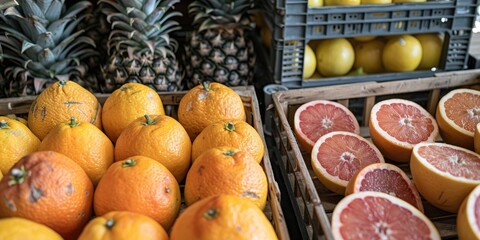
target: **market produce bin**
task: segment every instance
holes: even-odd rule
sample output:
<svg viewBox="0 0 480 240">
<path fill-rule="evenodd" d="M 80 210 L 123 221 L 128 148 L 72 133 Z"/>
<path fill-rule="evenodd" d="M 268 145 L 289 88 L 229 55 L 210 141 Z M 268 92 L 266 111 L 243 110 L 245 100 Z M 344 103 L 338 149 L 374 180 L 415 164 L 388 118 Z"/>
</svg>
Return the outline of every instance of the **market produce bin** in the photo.
<svg viewBox="0 0 480 240">
<path fill-rule="evenodd" d="M 268 191 L 267 204 L 264 212 L 276 231 L 278 238 L 284 240 L 289 239 L 288 230 L 280 203 L 281 194 L 273 172 L 269 156 L 266 150 L 261 165 L 266 174 L 268 183 Z M 246 114 L 246 121 L 257 130 L 263 141 L 264 146 L 266 146 L 258 100 L 253 86 L 247 86 L 243 87 L 237 87 L 233 89 L 240 95 L 243 102 Z M 36 99 L 34 95 L 29 97 L 7 98 L 0 99 L 0 115 L 14 114 L 26 118 L 31 104 Z M 167 114 L 177 119 L 177 111 L 180 101 L 186 92 L 171 92 L 159 93 Z M 95 94 L 102 105 L 110 94 Z M 181 184 L 182 198 L 182 210 L 186 207 L 183 199 L 183 184 Z"/>
<path fill-rule="evenodd" d="M 272 95 L 275 112 L 273 116 L 272 132 L 279 152 L 282 171 L 288 176 L 289 184 L 295 195 L 297 209 L 296 213 L 303 222 L 310 239 L 333 239 L 330 224 L 332 213 L 336 205 L 343 197 L 327 189 L 319 180 L 312 170 L 310 152 L 305 151 L 299 144 L 294 133 L 293 120 L 296 109 L 302 104 L 319 99 L 335 101 L 349 108 L 354 114 L 360 125 L 360 135 L 369 139 L 368 123 L 371 109 L 375 103 L 381 100 L 392 98 L 401 98 L 410 100 L 418 103 L 434 116 L 437 104 L 441 97 L 449 91 L 456 88 L 465 87 L 480 89 L 480 70 L 466 70 L 439 74 L 433 77 L 384 82 L 370 82 L 299 89 L 277 92 Z M 457 239 L 456 226 L 456 214 L 448 213 L 435 207 L 423 200 L 423 204 L 426 216 L 430 219 L 438 230 L 443 239 Z M 402 169 L 410 176 L 408 163 L 394 163 Z"/>
<path fill-rule="evenodd" d="M 468 53 L 479 0 L 430 1 L 417 3 L 401 3 L 376 5 L 308 7 L 308 0 L 265 0 L 258 3 L 263 15 L 272 35 L 271 49 L 269 55 L 269 66 L 275 83 L 284 85 L 290 88 L 296 88 L 322 86 L 337 84 L 354 83 L 373 81 L 379 82 L 432 76 L 435 72 L 463 70 L 467 68 L 469 57 Z M 350 38 L 362 36 L 389 36 L 407 34 L 411 34 L 440 33 L 443 37 L 443 47 L 439 65 L 434 71 L 428 70 L 420 70 L 408 72 L 391 72 L 363 75 L 331 77 L 326 77 L 303 79 L 302 75 L 305 53 L 305 46 L 309 41 L 337 38 Z"/>
</svg>

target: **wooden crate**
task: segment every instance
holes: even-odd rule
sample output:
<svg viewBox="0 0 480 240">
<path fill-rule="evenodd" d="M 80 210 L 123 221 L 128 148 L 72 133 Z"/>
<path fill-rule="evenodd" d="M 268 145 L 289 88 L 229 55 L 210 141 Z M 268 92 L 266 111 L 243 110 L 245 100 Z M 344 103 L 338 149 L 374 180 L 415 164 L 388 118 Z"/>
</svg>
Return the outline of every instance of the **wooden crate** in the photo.
<svg viewBox="0 0 480 240">
<path fill-rule="evenodd" d="M 264 211 L 267 217 L 273 225 L 279 239 L 285 240 L 289 239 L 288 231 L 280 203 L 281 194 L 277 183 L 275 180 L 272 167 L 268 153 L 266 150 L 265 153 L 261 164 L 267 176 L 269 193 L 267 199 L 267 205 Z M 244 87 L 238 87 L 234 88 L 237 93 L 239 93 L 244 104 L 245 111 L 247 114 L 247 122 L 253 126 L 257 130 L 263 141 L 265 149 L 267 148 L 262 126 L 261 116 L 259 108 L 259 103 L 253 86 L 246 86 Z M 26 117 L 32 102 L 34 101 L 35 97 L 30 97 L 8 98 L 0 99 L 0 115 L 15 114 Z M 177 111 L 181 98 L 185 95 L 185 91 L 181 92 L 159 93 L 166 111 L 168 115 L 177 118 Z M 95 94 L 102 105 L 110 94 Z M 182 196 L 182 211 L 185 207 Z M 181 184 L 182 193 L 183 191 L 183 184 Z"/>
<path fill-rule="evenodd" d="M 480 70 L 468 70 L 441 74 L 437 77 L 413 79 L 380 83 L 374 82 L 330 86 L 286 91 L 274 93 L 272 97 L 275 110 L 273 118 L 272 130 L 281 158 L 281 166 L 288 176 L 290 185 L 293 190 L 298 208 L 297 213 L 303 221 L 311 239 L 333 239 L 330 225 L 332 213 L 336 205 L 343 197 L 330 191 L 320 183 L 312 169 L 310 161 L 310 153 L 303 150 L 298 144 L 293 131 L 293 120 L 296 109 L 304 103 L 314 100 L 322 99 L 336 101 L 349 108 L 355 115 L 361 127 L 360 135 L 369 139 L 368 123 L 371 109 L 376 102 L 393 97 L 407 99 L 417 102 L 435 116 L 436 106 L 441 97 L 448 91 L 461 87 L 474 87 L 478 89 L 480 82 Z M 439 231 L 443 239 L 456 239 L 456 215 L 439 210 L 423 200 L 426 215 L 430 218 Z M 409 163 L 400 164 L 396 164 L 409 174 Z"/>
</svg>

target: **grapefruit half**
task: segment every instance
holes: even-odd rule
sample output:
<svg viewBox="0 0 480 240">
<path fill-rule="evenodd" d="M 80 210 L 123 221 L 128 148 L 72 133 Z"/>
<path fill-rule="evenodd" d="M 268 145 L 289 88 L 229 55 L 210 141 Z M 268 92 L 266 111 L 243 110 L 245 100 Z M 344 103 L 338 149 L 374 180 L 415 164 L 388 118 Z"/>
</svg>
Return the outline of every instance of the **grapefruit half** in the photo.
<svg viewBox="0 0 480 240">
<path fill-rule="evenodd" d="M 457 228 L 458 238 L 461 240 L 466 239 L 464 240 L 473 239 L 480 239 L 480 184 L 469 194 L 467 198 L 463 201 L 457 216 Z"/>
<path fill-rule="evenodd" d="M 421 142 L 434 142 L 438 137 L 438 126 L 433 116 L 422 107 L 416 103 L 408 100 L 398 99 L 390 99 L 381 101 L 375 104 L 371 111 L 369 128 L 372 140 L 386 158 L 399 162 L 408 162 L 410 157 L 413 146 Z"/>
<path fill-rule="evenodd" d="M 456 146 L 444 143 L 419 143 L 413 149 L 410 164 L 410 168 L 413 180 L 419 193 L 430 203 L 434 206 L 448 212 L 457 213 L 462 202 L 475 187 L 480 184 L 480 155 L 472 151 Z"/>
<path fill-rule="evenodd" d="M 353 193 L 367 191 L 376 191 L 386 193 L 393 196 L 398 197 L 414 206 L 422 212 L 423 212 L 423 205 L 419 194 L 414 184 L 401 168 L 389 163 L 375 163 L 367 166 L 356 173 L 349 182 L 346 189 L 345 195 L 349 195 Z"/>
<path fill-rule="evenodd" d="M 334 239 L 338 240 L 359 239 L 440 239 L 439 232 L 428 218 L 416 208 L 401 199 L 382 192 L 365 191 L 352 194 L 345 197 L 337 204 L 333 212 L 332 219 L 332 231 Z"/>
<path fill-rule="evenodd" d="M 384 162 L 383 157 L 378 149 L 366 139 L 357 134 L 343 131 L 334 131 L 326 134 L 319 138 L 313 148 L 311 155 L 311 164 L 315 174 L 326 188 L 338 194 L 344 195 L 346 187 L 351 178 L 361 169 L 368 165 L 373 163 Z"/>
<path fill-rule="evenodd" d="M 347 108 L 339 103 L 327 100 L 314 100 L 302 105 L 296 110 L 294 118 L 294 131 L 300 144 L 310 153 L 313 147 L 313 146 L 318 139 L 325 134 L 334 131 L 347 131 L 359 134 L 360 128 L 356 119 L 352 112 Z"/>
<path fill-rule="evenodd" d="M 473 138 L 476 125 L 480 122 L 480 91 L 469 89 L 456 89 L 451 91 L 441 98 L 437 106 L 436 117 L 438 125 L 440 130 L 440 134 L 445 142 L 472 150 L 474 149 Z"/>
</svg>

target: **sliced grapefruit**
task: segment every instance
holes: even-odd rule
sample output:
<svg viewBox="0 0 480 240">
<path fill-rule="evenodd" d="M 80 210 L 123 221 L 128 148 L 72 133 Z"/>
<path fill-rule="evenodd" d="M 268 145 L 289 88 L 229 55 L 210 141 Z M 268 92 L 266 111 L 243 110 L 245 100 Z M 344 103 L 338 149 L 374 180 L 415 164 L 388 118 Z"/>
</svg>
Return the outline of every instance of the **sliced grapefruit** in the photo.
<svg viewBox="0 0 480 240">
<path fill-rule="evenodd" d="M 315 100 L 304 104 L 297 109 L 294 118 L 294 130 L 300 144 L 309 152 L 311 152 L 313 146 L 318 139 L 325 134 L 334 131 L 346 131 L 358 134 L 360 130 L 358 122 L 352 112 L 347 108 L 339 103 L 327 100 Z"/>
<path fill-rule="evenodd" d="M 326 134 L 319 138 L 313 148 L 311 155 L 311 165 L 316 175 L 324 186 L 328 189 L 336 193 L 343 195 L 347 185 L 350 180 L 359 170 L 372 163 L 384 162 L 383 157 L 378 149 L 366 139 L 357 134 L 343 131 L 334 131 Z"/>
<path fill-rule="evenodd" d="M 474 137 L 474 148 L 475 152 L 480 154 L 480 123 L 478 123 L 475 128 Z"/>
<path fill-rule="evenodd" d="M 480 183 L 480 155 L 472 151 L 456 146 L 444 143 L 420 143 L 415 146 L 412 153 L 410 164 L 410 168 L 413 180 L 419 193 L 430 203 L 434 206 L 445 211 L 456 213 L 465 197 Z"/>
<path fill-rule="evenodd" d="M 440 239 L 439 232 L 428 218 L 416 208 L 401 199 L 382 192 L 365 191 L 352 194 L 342 199 L 336 206 L 333 212 L 332 219 L 332 231 L 334 239 L 338 240 L 359 239 Z"/>
<path fill-rule="evenodd" d="M 434 142 L 438 137 L 438 126 L 433 116 L 422 107 L 416 103 L 408 100 L 398 99 L 390 99 L 376 103 L 373 107 L 371 111 L 369 128 L 372 140 L 386 158 L 394 161 L 403 162 L 408 162 L 410 157 L 413 146 L 421 142 Z"/>
<path fill-rule="evenodd" d="M 474 149 L 473 138 L 476 125 L 480 122 L 480 91 L 469 89 L 456 89 L 451 91 L 441 98 L 437 106 L 436 115 L 436 119 L 440 130 L 440 134 L 444 142 L 466 148 L 472 150 Z"/>
<path fill-rule="evenodd" d="M 376 163 L 366 166 L 355 174 L 349 182 L 344 195 L 349 195 L 353 193 L 367 191 L 374 191 L 386 193 L 396 197 L 398 197 L 414 206 L 422 212 L 423 212 L 423 205 L 419 194 L 414 184 L 402 169 L 392 164 L 386 163 Z"/>
<path fill-rule="evenodd" d="M 458 238 L 461 240 L 476 239 L 480 239 L 480 184 L 469 194 L 467 198 L 463 201 L 457 216 L 457 228 Z"/>
</svg>

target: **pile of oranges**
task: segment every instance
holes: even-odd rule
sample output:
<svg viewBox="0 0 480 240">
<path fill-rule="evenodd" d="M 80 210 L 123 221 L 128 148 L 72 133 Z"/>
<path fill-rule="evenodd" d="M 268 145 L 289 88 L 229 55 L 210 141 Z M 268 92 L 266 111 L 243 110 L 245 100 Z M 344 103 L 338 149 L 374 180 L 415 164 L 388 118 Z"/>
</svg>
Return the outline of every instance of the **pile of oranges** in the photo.
<svg viewBox="0 0 480 240">
<path fill-rule="evenodd" d="M 182 97 L 178 109 L 165 108 L 159 95 L 149 87 L 135 83 L 127 83 L 107 97 L 102 105 L 92 93 L 71 81 L 60 81 L 51 85 L 35 99 L 28 114 L 28 121 L 10 116 L 0 117 L 0 199 L 0 239 L 22 237 L 41 239 L 101 239 L 105 237 L 124 239 L 222 239 L 235 237 L 249 239 L 256 237 L 263 239 L 276 239 L 275 230 L 263 212 L 267 202 L 268 186 L 266 175 L 260 164 L 265 151 L 263 142 L 257 131 L 245 121 L 246 115 L 242 99 L 234 90 L 219 83 L 205 83 L 190 90 Z"/>
</svg>

